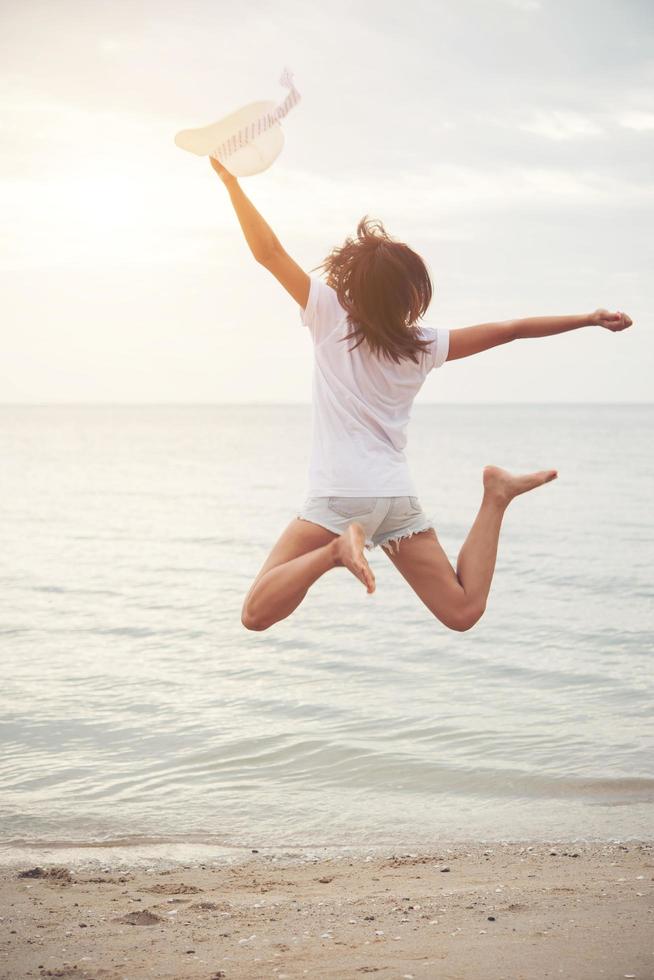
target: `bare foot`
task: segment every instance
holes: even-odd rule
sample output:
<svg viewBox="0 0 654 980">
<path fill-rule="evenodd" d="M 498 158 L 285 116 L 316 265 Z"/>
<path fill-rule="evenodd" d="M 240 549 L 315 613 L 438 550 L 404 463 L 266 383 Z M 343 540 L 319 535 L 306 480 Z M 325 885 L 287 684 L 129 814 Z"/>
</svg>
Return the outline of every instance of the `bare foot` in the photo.
<svg viewBox="0 0 654 980">
<path fill-rule="evenodd" d="M 515 475 L 502 468 L 494 466 L 485 466 L 483 472 L 483 481 L 485 493 L 496 497 L 502 502 L 507 504 L 516 496 L 542 485 L 555 479 L 558 475 L 557 470 L 545 470 L 519 475 Z"/>
<path fill-rule="evenodd" d="M 359 523 L 355 522 L 348 526 L 346 531 L 335 540 L 333 544 L 336 564 L 347 567 L 355 577 L 359 579 L 366 587 L 369 594 L 375 592 L 375 580 L 374 575 L 363 553 L 365 542 L 365 532 Z"/>
</svg>

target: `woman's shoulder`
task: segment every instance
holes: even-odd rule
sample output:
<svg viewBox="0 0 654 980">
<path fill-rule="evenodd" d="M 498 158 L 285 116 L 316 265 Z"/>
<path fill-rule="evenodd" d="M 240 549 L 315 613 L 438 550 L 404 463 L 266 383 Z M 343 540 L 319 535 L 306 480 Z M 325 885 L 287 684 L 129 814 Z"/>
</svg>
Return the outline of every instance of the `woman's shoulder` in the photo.
<svg viewBox="0 0 654 980">
<path fill-rule="evenodd" d="M 447 358 L 449 347 L 449 329 L 421 324 L 420 323 L 418 336 L 422 339 L 428 341 L 430 345 L 427 352 L 427 358 L 428 370 L 439 367 L 444 363 Z"/>
<path fill-rule="evenodd" d="M 437 328 L 423 324 L 419 324 L 417 328 L 417 332 L 419 339 L 426 340 L 433 342 L 437 336 Z"/>
<path fill-rule="evenodd" d="M 317 275 L 310 274 L 310 287 L 307 307 L 300 311 L 301 320 L 310 330 L 315 339 L 322 339 L 334 325 L 346 317 L 347 313 L 340 304 L 336 290 L 330 285 Z"/>
</svg>

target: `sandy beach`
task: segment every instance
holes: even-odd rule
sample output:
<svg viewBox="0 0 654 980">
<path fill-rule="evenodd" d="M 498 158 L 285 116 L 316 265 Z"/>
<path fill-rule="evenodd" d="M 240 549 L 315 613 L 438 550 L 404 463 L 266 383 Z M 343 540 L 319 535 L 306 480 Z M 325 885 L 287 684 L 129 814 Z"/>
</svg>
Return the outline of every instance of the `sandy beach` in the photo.
<svg viewBox="0 0 654 980">
<path fill-rule="evenodd" d="M 76 980 L 157 977 L 205 980 L 269 977 L 284 980 L 305 976 L 325 978 L 363 977 L 468 980 L 523 980 L 550 977 L 584 980 L 632 977 L 642 980 L 654 978 L 654 844 L 630 841 L 624 844 L 530 844 L 454 845 L 430 852 L 309 858 L 286 851 L 253 852 L 247 860 L 227 866 L 97 872 L 47 864 L 31 868 L 5 870 L 2 875 L 2 978 L 55 977 Z"/>
</svg>

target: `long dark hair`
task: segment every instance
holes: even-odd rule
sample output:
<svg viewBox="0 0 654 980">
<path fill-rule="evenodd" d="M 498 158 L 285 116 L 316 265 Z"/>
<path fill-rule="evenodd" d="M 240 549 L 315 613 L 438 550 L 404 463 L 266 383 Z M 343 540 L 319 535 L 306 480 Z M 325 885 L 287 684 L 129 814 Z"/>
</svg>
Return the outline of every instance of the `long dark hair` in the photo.
<svg viewBox="0 0 654 980">
<path fill-rule="evenodd" d="M 431 279 L 424 261 L 411 248 L 388 235 L 381 221 L 365 215 L 358 223 L 356 240 L 348 236 L 343 245 L 335 248 L 315 270 L 324 269 L 328 274 L 326 282 L 336 290 L 340 304 L 346 310 L 350 332 L 342 339 L 355 341 L 350 351 L 355 349 L 365 340 L 373 353 L 399 363 L 405 357 L 417 363 L 431 341 L 419 339 L 416 321 L 426 313 L 433 295 Z"/>
</svg>

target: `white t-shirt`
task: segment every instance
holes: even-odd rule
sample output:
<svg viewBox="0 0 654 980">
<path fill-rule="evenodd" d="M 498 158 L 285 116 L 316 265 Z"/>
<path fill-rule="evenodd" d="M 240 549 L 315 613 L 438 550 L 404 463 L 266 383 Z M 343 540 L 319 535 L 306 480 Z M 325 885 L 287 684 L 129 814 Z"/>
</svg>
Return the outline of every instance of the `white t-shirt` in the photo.
<svg viewBox="0 0 654 980">
<path fill-rule="evenodd" d="M 300 308 L 300 321 L 309 328 L 314 346 L 313 401 L 313 435 L 309 474 L 309 496 L 416 496 L 404 451 L 411 406 L 429 371 L 442 365 L 448 356 L 449 329 L 420 326 L 421 337 L 433 341 L 424 355 L 419 355 L 419 365 L 407 358 L 398 363 L 372 353 L 365 342 L 350 352 L 354 340 L 340 341 L 349 330 L 346 310 L 340 305 L 336 291 L 316 276 L 310 276 L 310 290 L 306 309 Z"/>
</svg>

